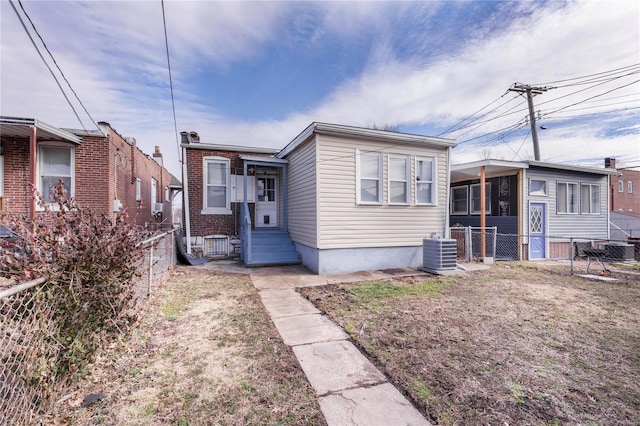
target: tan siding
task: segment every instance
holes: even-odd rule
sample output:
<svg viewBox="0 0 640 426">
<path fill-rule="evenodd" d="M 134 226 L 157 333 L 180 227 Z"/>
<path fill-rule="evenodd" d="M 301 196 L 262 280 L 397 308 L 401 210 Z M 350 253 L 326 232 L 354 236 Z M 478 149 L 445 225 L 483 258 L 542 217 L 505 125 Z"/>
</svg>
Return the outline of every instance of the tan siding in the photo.
<svg viewBox="0 0 640 426">
<path fill-rule="evenodd" d="M 313 139 L 287 156 L 289 160 L 288 171 L 288 229 L 293 241 L 312 247 L 316 247 L 317 239 L 317 226 L 316 149 Z"/>
<path fill-rule="evenodd" d="M 434 233 L 442 235 L 445 222 L 447 152 L 446 148 L 439 148 L 405 144 L 397 146 L 387 143 L 322 135 L 317 137 L 318 163 L 317 167 L 318 179 L 318 248 L 386 247 L 391 246 L 417 246 L 422 244 L 422 239 Z M 356 205 L 356 165 L 355 155 L 356 149 L 365 150 L 377 150 L 383 153 L 383 205 Z M 388 205 L 388 189 L 387 175 L 388 153 L 410 155 L 411 171 L 411 205 Z M 437 157 L 437 206 L 415 206 L 415 156 Z"/>
</svg>

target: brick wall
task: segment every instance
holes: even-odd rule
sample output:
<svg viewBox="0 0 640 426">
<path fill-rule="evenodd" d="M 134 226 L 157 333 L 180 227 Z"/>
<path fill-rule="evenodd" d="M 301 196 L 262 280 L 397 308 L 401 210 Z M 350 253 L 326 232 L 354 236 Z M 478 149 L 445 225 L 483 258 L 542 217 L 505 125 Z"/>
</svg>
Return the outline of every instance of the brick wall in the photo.
<svg viewBox="0 0 640 426">
<path fill-rule="evenodd" d="M 612 198 L 611 207 L 611 211 L 637 217 L 640 217 L 640 171 L 632 170 L 618 170 L 621 174 L 621 176 L 611 176 L 611 192 Z M 623 191 L 619 193 L 619 181 L 623 181 Z M 632 182 L 632 192 L 629 192 L 629 182 Z"/>
<path fill-rule="evenodd" d="M 232 214 L 226 215 L 216 215 L 208 214 L 204 215 L 200 213 L 203 208 L 203 158 L 213 156 L 226 158 L 230 159 L 231 174 L 243 175 L 244 162 L 238 157 L 242 154 L 249 155 L 265 155 L 260 153 L 225 151 L 198 149 L 186 149 L 188 191 L 189 201 L 190 235 L 195 238 L 212 235 L 226 235 L 230 236 L 239 235 L 241 219 L 240 215 L 241 203 L 231 203 Z M 255 223 L 255 203 L 249 203 L 249 207 L 252 223 Z"/>
<path fill-rule="evenodd" d="M 14 140 L 3 140 L 2 143 L 4 158 L 4 189 L 3 196 L 8 199 L 7 207 L 9 212 L 28 212 L 31 191 L 29 184 L 30 175 L 29 154 L 29 141 L 24 139 L 18 139 Z"/>
</svg>

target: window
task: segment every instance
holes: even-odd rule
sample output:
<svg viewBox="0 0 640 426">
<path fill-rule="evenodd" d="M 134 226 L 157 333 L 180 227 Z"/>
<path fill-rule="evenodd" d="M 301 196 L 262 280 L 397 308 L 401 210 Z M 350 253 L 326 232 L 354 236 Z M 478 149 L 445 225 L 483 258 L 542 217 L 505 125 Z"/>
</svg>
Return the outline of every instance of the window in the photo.
<svg viewBox="0 0 640 426">
<path fill-rule="evenodd" d="M 409 187 L 411 169 L 408 156 L 388 154 L 388 184 L 389 204 L 410 204 L 409 195 L 410 190 Z"/>
<path fill-rule="evenodd" d="M 158 182 L 155 178 L 152 178 L 151 181 L 151 201 L 150 199 L 151 209 L 152 213 L 156 213 L 157 194 L 157 190 Z"/>
<path fill-rule="evenodd" d="M 558 182 L 557 185 L 557 213 L 577 214 L 578 190 L 578 185 L 575 183 L 570 183 Z"/>
<path fill-rule="evenodd" d="M 618 182 L 618 191 L 619 193 L 623 193 L 624 191 L 624 181 L 620 180 Z"/>
<path fill-rule="evenodd" d="M 356 186 L 356 196 L 358 204 L 382 204 L 382 154 L 378 152 L 369 152 L 356 150 L 356 173 L 357 177 Z"/>
<path fill-rule="evenodd" d="M 600 214 L 600 186 L 592 184 L 581 184 L 581 213 L 586 214 Z"/>
<path fill-rule="evenodd" d="M 633 183 L 632 181 L 628 181 L 628 192 L 630 195 L 633 191 Z"/>
<path fill-rule="evenodd" d="M 451 213 L 454 215 L 464 215 L 468 214 L 468 186 L 462 186 L 458 187 L 451 188 Z"/>
<path fill-rule="evenodd" d="M 481 214 L 481 185 L 479 184 L 470 185 L 471 189 L 471 214 Z M 491 186 L 489 182 L 485 182 L 485 213 L 491 214 Z"/>
<path fill-rule="evenodd" d="M 222 214 L 231 214 L 230 205 L 229 182 L 230 184 L 230 160 L 220 157 L 204 157 L 204 183 L 203 206 L 203 213 Z"/>
<path fill-rule="evenodd" d="M 432 157 L 416 157 L 416 190 L 416 204 L 421 205 L 433 205 L 437 204 L 435 195 L 436 191 L 436 159 Z"/>
<path fill-rule="evenodd" d="M 140 202 L 142 200 L 141 187 L 141 180 L 140 178 L 136 178 L 135 184 L 136 200 L 136 201 Z"/>
<path fill-rule="evenodd" d="M 171 198 L 170 194 L 170 190 L 169 186 L 165 186 L 164 189 L 164 201 L 171 201 L 170 198 Z"/>
<path fill-rule="evenodd" d="M 546 196 L 548 195 L 547 186 L 547 181 L 545 180 L 541 180 L 531 179 L 529 183 L 529 195 L 542 196 Z"/>
<path fill-rule="evenodd" d="M 39 191 L 47 202 L 51 202 L 51 190 L 52 186 L 57 186 L 59 179 L 63 181 L 65 188 L 72 197 L 74 193 L 74 148 L 51 146 L 40 146 L 38 159 L 39 173 Z"/>
</svg>

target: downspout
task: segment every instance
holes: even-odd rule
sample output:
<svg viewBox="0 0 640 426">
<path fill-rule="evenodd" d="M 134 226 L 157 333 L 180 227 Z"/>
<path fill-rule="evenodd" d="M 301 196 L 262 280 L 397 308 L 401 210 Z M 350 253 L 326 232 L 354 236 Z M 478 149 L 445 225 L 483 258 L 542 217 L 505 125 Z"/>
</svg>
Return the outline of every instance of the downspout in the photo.
<svg viewBox="0 0 640 426">
<path fill-rule="evenodd" d="M 517 175 L 517 197 L 518 213 L 517 222 L 518 244 L 518 260 L 524 260 L 524 256 L 523 247 L 524 241 L 523 237 L 524 231 L 524 197 L 526 190 L 524 186 L 525 178 L 525 169 L 519 169 Z"/>
<path fill-rule="evenodd" d="M 485 194 L 486 194 L 485 187 L 486 178 L 485 171 L 485 167 L 484 165 L 480 167 L 480 216 L 481 238 L 481 255 L 483 262 L 485 262 L 486 252 L 486 215 L 485 211 L 486 207 Z"/>
<path fill-rule="evenodd" d="M 610 205 L 609 196 L 607 196 L 607 240 L 610 240 L 611 237 L 610 234 L 611 227 L 610 226 L 611 222 L 610 215 L 611 210 Z M 607 175 L 607 186 L 611 191 L 611 175 Z"/>
<path fill-rule="evenodd" d="M 446 178 L 445 213 L 445 217 L 443 237 L 446 238 L 450 238 L 450 187 L 451 163 L 451 147 L 447 147 L 447 171 Z"/>
<path fill-rule="evenodd" d="M 37 164 L 37 131 L 36 126 L 30 126 L 30 184 L 32 189 L 29 204 L 29 217 L 32 222 L 35 218 L 36 206 L 36 200 L 34 196 L 33 189 L 37 188 L 36 182 L 37 178 L 36 168 Z"/>
<path fill-rule="evenodd" d="M 191 247 L 190 224 L 189 197 L 188 192 L 187 165 L 187 160 L 186 149 L 187 148 L 183 147 L 182 156 L 182 173 L 183 195 L 183 204 L 185 223 L 185 229 L 187 254 L 191 255 Z"/>
</svg>

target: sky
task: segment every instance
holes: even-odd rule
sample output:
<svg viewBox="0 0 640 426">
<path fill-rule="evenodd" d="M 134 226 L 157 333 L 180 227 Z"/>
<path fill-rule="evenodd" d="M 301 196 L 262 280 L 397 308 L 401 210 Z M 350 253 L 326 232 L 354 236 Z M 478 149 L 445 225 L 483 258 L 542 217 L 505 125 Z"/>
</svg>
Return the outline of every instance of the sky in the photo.
<svg viewBox="0 0 640 426">
<path fill-rule="evenodd" d="M 135 137 L 139 148 L 150 155 L 159 145 L 169 172 L 181 177 L 177 131 L 198 131 L 202 142 L 281 149 L 313 121 L 377 128 L 455 139 L 459 145 L 452 151 L 452 162 L 458 164 L 488 158 L 520 161 L 534 158 L 525 96 L 508 89 L 516 83 L 547 89 L 533 98 L 542 161 L 603 167 L 605 157 L 615 157 L 619 166 L 640 166 L 640 3 L 636 1 L 527 1 L 321 2 L 108 1 L 12 1 L 41 52 L 69 98 L 69 104 L 26 33 L 9 0 L 0 3 L 0 115 L 33 118 L 60 128 L 95 129 L 93 121 L 106 121 L 123 136 Z M 25 11 L 79 99 L 71 92 L 31 25 Z M 176 119 L 174 123 L 163 18 L 164 9 Z"/>
</svg>

